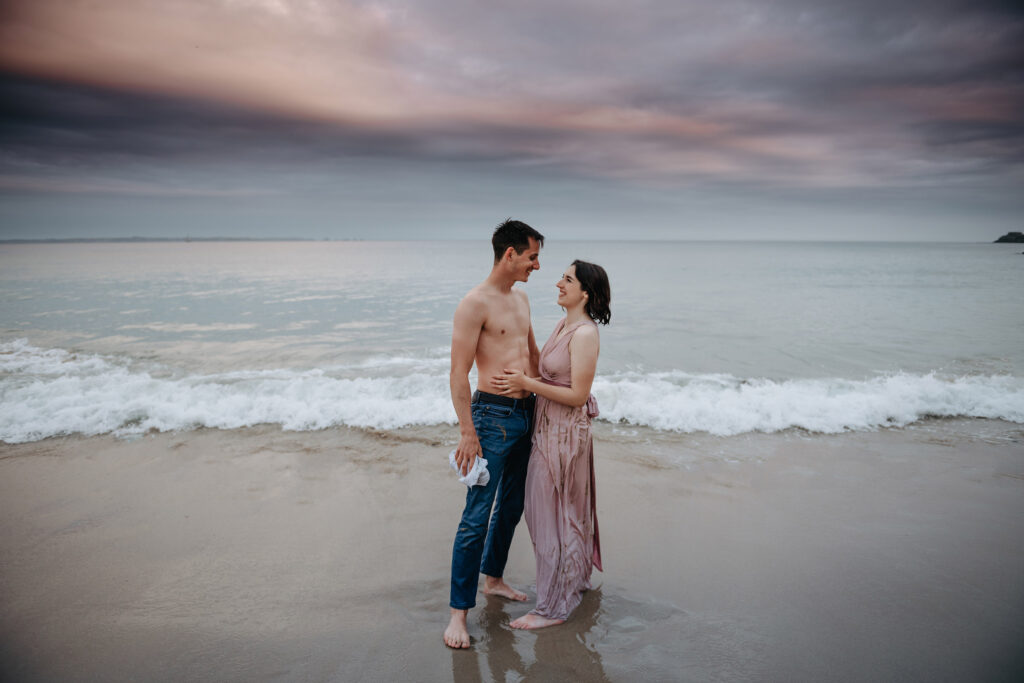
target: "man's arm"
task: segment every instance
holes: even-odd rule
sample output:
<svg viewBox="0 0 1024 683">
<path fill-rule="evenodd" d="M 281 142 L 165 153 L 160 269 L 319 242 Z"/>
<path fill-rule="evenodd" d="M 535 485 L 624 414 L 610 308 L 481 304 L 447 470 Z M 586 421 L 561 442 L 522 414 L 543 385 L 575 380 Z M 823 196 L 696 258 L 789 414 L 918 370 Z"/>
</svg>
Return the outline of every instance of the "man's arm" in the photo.
<svg viewBox="0 0 1024 683">
<path fill-rule="evenodd" d="M 530 312 L 529 301 L 524 292 L 522 294 L 526 304 L 527 314 L 527 320 L 530 321 L 528 335 L 529 365 L 526 373 L 531 377 L 539 377 L 539 361 L 540 351 L 536 343 L 534 332 L 532 325 L 532 317 Z"/>
<path fill-rule="evenodd" d="M 539 377 L 539 361 L 540 351 L 536 343 L 532 326 L 532 323 L 529 330 L 528 339 L 530 360 L 529 363 L 529 376 L 534 377 Z"/>
<path fill-rule="evenodd" d="M 470 293 L 461 301 L 456 310 L 454 317 L 451 350 L 450 390 L 460 429 L 460 438 L 455 457 L 459 469 L 464 476 L 474 461 L 475 456 L 481 455 L 481 449 L 472 419 L 469 374 L 474 362 L 479 337 L 486 318 L 486 306 Z"/>
</svg>

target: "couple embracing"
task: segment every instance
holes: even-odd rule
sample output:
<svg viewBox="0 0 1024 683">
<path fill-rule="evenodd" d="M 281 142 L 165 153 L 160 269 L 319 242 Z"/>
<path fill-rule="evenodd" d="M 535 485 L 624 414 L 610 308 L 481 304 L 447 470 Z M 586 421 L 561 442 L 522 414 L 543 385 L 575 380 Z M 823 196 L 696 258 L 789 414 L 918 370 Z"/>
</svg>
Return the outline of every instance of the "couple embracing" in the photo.
<svg viewBox="0 0 1024 683">
<path fill-rule="evenodd" d="M 598 409 L 590 393 L 599 353 L 598 323 L 609 323 L 610 286 L 603 267 L 577 260 L 567 267 L 557 285 L 557 303 L 567 312 L 542 349 L 538 349 L 533 333 L 527 296 L 513 287 L 538 269 L 544 236 L 523 222 L 507 219 L 493 233 L 494 264 L 490 275 L 465 296 L 455 311 L 451 355 L 451 394 L 462 435 L 453 458 L 460 474 L 467 475 L 479 457 L 487 459 L 488 483 L 470 486 L 453 547 L 450 602 L 451 616 L 443 641 L 452 648 L 468 648 L 467 611 L 475 606 L 480 572 L 484 575 L 484 592 L 523 602 L 528 596 L 504 583 L 503 574 L 514 530 L 524 510 L 536 557 L 537 607 L 510 623 L 515 628 L 531 629 L 563 623 L 589 587 L 592 568 L 601 568 L 595 501 L 591 421 Z M 469 373 L 475 361 L 478 372 L 477 391 L 470 391 Z"/>
</svg>

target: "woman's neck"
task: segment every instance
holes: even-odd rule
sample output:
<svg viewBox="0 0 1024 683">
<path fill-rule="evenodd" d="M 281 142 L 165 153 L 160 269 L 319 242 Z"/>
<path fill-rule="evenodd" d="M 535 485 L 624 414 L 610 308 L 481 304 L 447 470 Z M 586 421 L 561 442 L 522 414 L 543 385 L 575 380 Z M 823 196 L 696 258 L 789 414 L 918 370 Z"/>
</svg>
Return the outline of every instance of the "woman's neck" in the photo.
<svg viewBox="0 0 1024 683">
<path fill-rule="evenodd" d="M 577 323 L 583 320 L 589 319 L 585 311 L 585 303 L 583 302 L 570 309 L 566 309 L 566 327 Z"/>
</svg>

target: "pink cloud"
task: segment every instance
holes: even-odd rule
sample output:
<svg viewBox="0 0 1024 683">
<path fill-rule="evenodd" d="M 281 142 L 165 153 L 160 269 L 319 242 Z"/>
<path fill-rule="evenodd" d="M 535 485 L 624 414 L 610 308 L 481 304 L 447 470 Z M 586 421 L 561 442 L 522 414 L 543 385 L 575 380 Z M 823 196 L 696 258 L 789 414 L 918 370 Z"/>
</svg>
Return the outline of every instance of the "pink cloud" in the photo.
<svg viewBox="0 0 1024 683">
<path fill-rule="evenodd" d="M 0 32 L 0 62 L 25 73 L 112 87 L 212 99 L 276 112 L 335 118 L 386 119 L 402 111 L 403 92 L 408 86 L 388 61 L 389 39 L 381 14 L 342 3 L 299 2 L 284 0 L 167 3 L 154 0 L 110 0 L 103 2 L 30 0 L 13 5 Z"/>
</svg>

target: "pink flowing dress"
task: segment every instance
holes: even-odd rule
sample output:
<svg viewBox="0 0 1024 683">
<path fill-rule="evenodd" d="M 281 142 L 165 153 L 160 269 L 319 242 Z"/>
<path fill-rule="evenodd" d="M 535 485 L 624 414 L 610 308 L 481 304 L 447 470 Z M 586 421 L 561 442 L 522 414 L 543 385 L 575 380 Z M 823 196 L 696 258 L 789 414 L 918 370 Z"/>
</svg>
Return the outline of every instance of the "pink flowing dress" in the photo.
<svg viewBox="0 0 1024 683">
<path fill-rule="evenodd" d="M 602 570 L 596 508 L 591 421 L 598 414 L 596 401 L 592 394 L 584 406 L 575 408 L 537 396 L 532 445 L 525 487 L 525 516 L 535 551 L 537 571 L 537 607 L 531 612 L 547 618 L 566 620 L 582 599 L 582 592 L 589 589 L 592 569 Z M 566 330 L 563 318 L 541 350 L 539 368 L 542 382 L 558 386 L 571 386 L 569 343 L 576 330 L 583 325 L 595 323 L 588 320 L 581 321 Z"/>
</svg>

